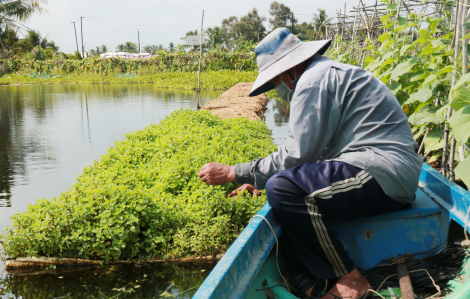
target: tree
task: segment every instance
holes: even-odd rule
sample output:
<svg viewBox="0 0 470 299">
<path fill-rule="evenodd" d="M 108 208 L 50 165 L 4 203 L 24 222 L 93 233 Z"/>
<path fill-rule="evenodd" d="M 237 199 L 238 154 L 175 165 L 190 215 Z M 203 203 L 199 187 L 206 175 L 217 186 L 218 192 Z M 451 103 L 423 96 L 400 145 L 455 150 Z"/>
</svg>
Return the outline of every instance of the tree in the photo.
<svg viewBox="0 0 470 299">
<path fill-rule="evenodd" d="M 119 44 L 116 48 L 117 51 L 120 52 L 136 53 L 137 51 L 137 44 L 129 41 L 128 41 L 123 44 Z"/>
<path fill-rule="evenodd" d="M 100 47 L 97 46 L 95 49 L 91 49 L 89 52 L 89 56 L 92 57 L 99 56 L 101 53 Z"/>
<path fill-rule="evenodd" d="M 298 24 L 295 27 L 296 36 L 300 39 L 304 41 L 313 40 L 316 32 L 313 25 L 311 23 L 303 22 L 304 23 Z"/>
<path fill-rule="evenodd" d="M 5 52 L 9 54 L 8 56 L 9 58 L 14 56 L 17 51 L 15 47 L 15 45 L 19 40 L 18 36 L 16 31 L 11 29 L 9 26 L 6 26 L 4 30 L 1 32 L 0 37 L 5 48 Z"/>
<path fill-rule="evenodd" d="M 264 17 L 259 15 L 258 10 L 254 8 L 239 19 L 235 16 L 232 16 L 222 21 L 222 32 L 225 38 L 225 43 L 228 49 L 233 50 L 238 45 L 242 42 L 250 42 L 255 43 L 265 37 L 266 33 L 266 29 L 263 24 Z"/>
<path fill-rule="evenodd" d="M 108 52 L 107 46 L 103 45 L 102 44 L 99 48 L 98 45 L 95 49 L 91 49 L 89 52 L 89 56 L 100 56 L 98 55 L 103 54 L 107 52 Z"/>
<path fill-rule="evenodd" d="M 326 25 L 331 19 L 332 18 L 328 19 L 327 17 L 326 10 L 324 9 L 318 9 L 319 13 L 317 14 L 313 14 L 315 15 L 312 20 L 315 31 L 315 36 L 313 36 L 313 39 L 321 39 L 325 37 L 326 35 Z"/>
<path fill-rule="evenodd" d="M 224 35 L 221 28 L 219 27 L 215 27 L 213 28 L 208 28 L 206 31 L 206 35 L 208 40 L 207 43 L 207 47 L 213 49 L 217 48 L 218 46 L 222 46 L 224 42 Z"/>
<path fill-rule="evenodd" d="M 164 46 L 161 44 L 159 45 L 147 45 L 143 47 L 143 51 L 146 53 L 151 53 L 149 54 L 154 55 L 156 54 L 160 51 L 165 50 Z"/>
<path fill-rule="evenodd" d="M 0 0 L 0 35 L 4 36 L 3 35 L 7 28 L 18 30 L 21 26 L 22 30 L 25 26 L 20 23 L 25 21 L 34 14 L 40 14 L 46 11 L 39 5 L 42 3 L 47 3 L 47 0 Z M 6 55 L 3 41 L 0 37 L 0 49 L 3 59 L 7 59 Z"/>
<path fill-rule="evenodd" d="M 38 32 L 33 30 L 29 30 L 26 35 L 24 39 L 18 40 L 14 45 L 14 47 L 17 51 L 14 58 L 18 58 L 24 55 L 28 54 L 28 58 L 31 58 L 29 54 L 31 52 L 34 52 L 33 58 L 40 60 L 42 59 L 51 58 L 53 54 L 57 53 L 59 51 L 59 47 L 52 41 L 47 40 L 47 38 L 41 38 Z M 48 55 L 46 56 L 42 55 L 40 51 L 47 51 Z"/>
<path fill-rule="evenodd" d="M 187 36 L 199 35 L 199 33 L 197 29 L 193 31 L 190 31 L 186 32 L 185 36 L 181 38 L 181 40 L 185 40 Z M 189 45 L 185 44 L 181 46 L 185 46 L 183 47 L 188 48 L 192 47 L 191 51 L 198 51 L 199 47 L 198 45 Z"/>
<path fill-rule="evenodd" d="M 170 42 L 168 48 L 168 50 L 171 54 L 174 50 L 175 51 L 176 48 L 173 42 Z"/>
<path fill-rule="evenodd" d="M 275 1 L 270 4 L 269 14 L 273 17 L 268 20 L 271 25 L 273 30 L 277 28 L 284 27 L 288 28 L 292 31 L 292 27 L 294 27 L 298 22 L 291 11 L 290 8 L 282 3 L 277 3 L 279 2 Z M 295 35 L 295 32 L 291 32 L 294 33 Z"/>
</svg>

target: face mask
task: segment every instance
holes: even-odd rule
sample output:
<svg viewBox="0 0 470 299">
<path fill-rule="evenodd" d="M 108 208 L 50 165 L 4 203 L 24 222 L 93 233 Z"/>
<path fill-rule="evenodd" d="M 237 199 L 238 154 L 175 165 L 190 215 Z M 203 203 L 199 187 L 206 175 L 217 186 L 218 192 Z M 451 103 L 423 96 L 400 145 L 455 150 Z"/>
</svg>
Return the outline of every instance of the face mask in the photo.
<svg viewBox="0 0 470 299">
<path fill-rule="evenodd" d="M 291 102 L 292 100 L 293 95 L 295 91 L 295 87 L 300 77 L 290 82 L 294 86 L 294 90 L 291 90 L 284 82 L 281 76 L 281 80 L 280 82 L 275 88 L 275 90 L 279 97 L 283 100 L 287 102 Z"/>
<path fill-rule="evenodd" d="M 287 102 L 291 102 L 292 98 L 293 95 L 295 90 L 292 90 L 281 80 L 279 84 L 275 87 L 275 90 L 279 97 L 283 100 Z"/>
</svg>

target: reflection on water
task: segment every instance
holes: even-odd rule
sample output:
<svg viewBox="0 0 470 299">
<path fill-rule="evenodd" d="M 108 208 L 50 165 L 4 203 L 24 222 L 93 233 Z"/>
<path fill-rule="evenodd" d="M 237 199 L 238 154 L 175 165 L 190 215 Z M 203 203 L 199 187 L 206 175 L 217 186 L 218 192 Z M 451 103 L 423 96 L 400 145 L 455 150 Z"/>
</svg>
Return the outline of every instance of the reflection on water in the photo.
<svg viewBox="0 0 470 299">
<path fill-rule="evenodd" d="M 151 83 L 139 85 L 52 85 L 0 86 L 0 231 L 4 230 L 12 214 L 26 210 L 27 205 L 41 198 L 50 198 L 57 196 L 68 188 L 82 171 L 83 167 L 90 164 L 102 154 L 117 140 L 122 140 L 125 134 L 142 128 L 152 123 L 157 123 L 172 111 L 182 108 L 196 108 L 196 93 L 191 91 L 169 90 L 156 90 Z M 202 95 L 204 102 L 217 97 L 220 92 L 207 92 Z"/>
<path fill-rule="evenodd" d="M 158 122 L 171 112 L 180 108 L 196 108 L 196 92 L 175 90 L 155 90 L 152 84 L 136 85 L 54 85 L 0 86 L 0 234 L 5 229 L 12 214 L 25 211 L 28 205 L 40 198 L 51 198 L 68 189 L 85 166 L 89 165 L 118 140 L 122 140 L 125 134 Z M 187 292 L 184 298 L 191 296 L 212 268 L 213 264 L 189 264 L 185 266 L 153 264 L 137 267 L 133 265 L 93 268 L 65 273 L 47 273 L 39 275 L 26 274 L 18 275 L 11 271 L 2 276 L 0 282 L 0 297 L 5 298 L 17 297 L 28 298 L 108 298 L 119 294 L 112 288 L 121 288 L 130 282 L 141 278 L 145 274 L 149 276 L 133 294 L 121 294 L 119 298 L 157 298 L 173 281 L 175 285 L 168 290 L 173 292 L 184 291 L 192 287 L 197 287 Z M 284 143 L 288 133 L 289 105 L 273 100 L 267 104 L 266 123 L 273 133 L 273 141 L 279 145 Z M 221 92 L 206 92 L 201 95 L 204 103 L 216 98 Z M 5 265 L 0 262 L 0 273 Z"/>
<path fill-rule="evenodd" d="M 163 292 L 167 292 L 173 298 L 191 298 L 215 265 L 215 263 L 189 263 L 171 264 L 154 263 L 150 264 L 109 265 L 101 267 L 92 267 L 79 269 L 69 268 L 62 272 L 50 270 L 44 270 L 32 269 L 34 272 L 8 276 L 0 282 L 0 295 L 5 298 L 47 299 L 52 298 L 133 298 L 160 298 Z"/>
<path fill-rule="evenodd" d="M 270 99 L 268 103 L 267 108 L 265 115 L 265 121 L 267 125 L 272 131 L 272 136 L 274 143 L 278 146 L 283 145 L 285 142 L 289 132 L 288 122 L 289 123 L 290 104 L 281 100 L 274 99 Z"/>
</svg>

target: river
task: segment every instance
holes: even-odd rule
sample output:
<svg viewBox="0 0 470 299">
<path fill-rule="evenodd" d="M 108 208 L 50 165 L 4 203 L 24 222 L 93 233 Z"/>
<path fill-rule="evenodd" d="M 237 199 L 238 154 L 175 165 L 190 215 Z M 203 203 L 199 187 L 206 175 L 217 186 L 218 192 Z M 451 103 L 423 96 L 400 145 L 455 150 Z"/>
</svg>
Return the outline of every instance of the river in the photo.
<svg viewBox="0 0 470 299">
<path fill-rule="evenodd" d="M 85 166 L 100 158 L 114 142 L 122 140 L 126 134 L 158 122 L 173 111 L 183 108 L 195 109 L 196 105 L 196 93 L 191 91 L 171 90 L 156 90 L 152 84 L 112 85 L 40 85 L 0 86 L 0 232 L 4 231 L 14 213 L 25 211 L 28 205 L 41 198 L 51 198 L 68 189 Z M 139 298 L 158 298 L 166 292 L 176 298 L 190 298 L 214 266 L 214 263 L 166 264 L 138 264 L 122 266 L 106 266 L 98 268 L 85 268 L 77 271 L 57 273 L 51 269 L 49 273 L 38 275 L 18 275 L 6 274 L 1 263 L 0 298 L 118 298 L 133 298 L 137 293 L 127 293 L 131 289 L 137 291 Z M 289 111 L 285 105 L 275 100 L 270 100 L 265 116 L 266 123 L 273 133 L 273 141 L 279 145 L 284 142 L 288 132 Z M 206 91 L 202 93 L 202 101 L 207 102 L 217 97 L 222 92 Z"/>
</svg>

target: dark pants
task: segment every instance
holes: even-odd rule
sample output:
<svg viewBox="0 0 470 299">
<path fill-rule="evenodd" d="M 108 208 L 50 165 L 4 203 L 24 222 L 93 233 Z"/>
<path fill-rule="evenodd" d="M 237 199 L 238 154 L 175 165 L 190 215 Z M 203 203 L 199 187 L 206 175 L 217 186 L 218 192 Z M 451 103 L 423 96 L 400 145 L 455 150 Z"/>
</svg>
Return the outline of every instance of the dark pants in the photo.
<svg viewBox="0 0 470 299">
<path fill-rule="evenodd" d="M 366 217 L 395 211 L 403 208 L 406 204 L 400 203 L 392 199 L 385 194 L 377 182 L 368 172 L 343 162 L 327 161 L 316 163 L 305 163 L 278 173 L 270 178 L 266 186 L 266 190 L 268 201 L 288 238 L 300 262 L 307 268 L 316 279 L 328 279 L 342 276 L 352 271 L 355 266 L 345 250 L 345 246 L 332 229 L 332 221 L 339 220 L 349 220 L 360 217 Z"/>
</svg>

